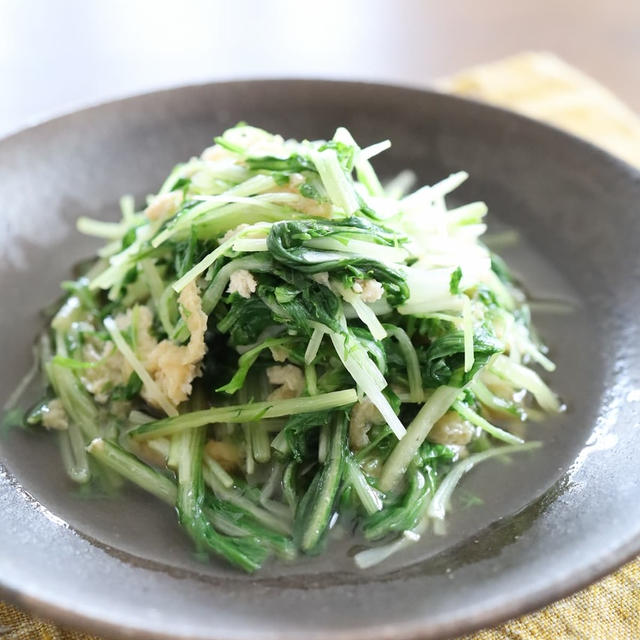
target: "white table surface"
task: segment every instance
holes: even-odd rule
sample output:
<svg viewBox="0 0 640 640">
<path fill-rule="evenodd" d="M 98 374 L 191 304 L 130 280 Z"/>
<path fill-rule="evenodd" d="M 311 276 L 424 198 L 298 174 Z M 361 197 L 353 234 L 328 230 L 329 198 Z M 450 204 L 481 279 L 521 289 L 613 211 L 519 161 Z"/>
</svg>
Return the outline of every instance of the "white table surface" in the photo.
<svg viewBox="0 0 640 640">
<path fill-rule="evenodd" d="M 361 0 L 199 0 L 166 2 L 158 0 L 0 0 L 0 136 L 47 117 L 89 104 L 164 87 L 220 79 L 262 77 L 317 77 L 374 80 L 424 86 L 432 79 L 470 65 L 492 60 L 526 49 L 551 49 L 605 83 L 636 109 L 640 111 L 640 0 Z"/>
</svg>

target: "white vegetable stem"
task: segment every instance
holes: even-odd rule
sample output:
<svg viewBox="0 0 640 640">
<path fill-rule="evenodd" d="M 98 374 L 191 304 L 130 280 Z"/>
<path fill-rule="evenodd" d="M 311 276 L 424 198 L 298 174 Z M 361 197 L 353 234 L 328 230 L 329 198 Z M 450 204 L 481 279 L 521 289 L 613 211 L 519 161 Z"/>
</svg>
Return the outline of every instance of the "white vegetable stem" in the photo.
<svg viewBox="0 0 640 640">
<path fill-rule="evenodd" d="M 317 355 L 323 337 L 325 333 L 325 329 L 320 326 L 315 327 L 310 339 L 307 345 L 304 358 L 306 364 L 311 364 Z"/>
<path fill-rule="evenodd" d="M 120 239 L 128 229 L 124 223 L 117 223 L 95 220 L 85 217 L 80 217 L 77 221 L 76 226 L 78 230 L 86 235 L 108 239 Z"/>
<path fill-rule="evenodd" d="M 385 545 L 375 547 L 359 552 L 354 556 L 354 560 L 358 568 L 362 569 L 366 569 L 376 565 L 382 562 L 399 551 L 411 545 L 420 540 L 422 534 L 412 530 L 405 530 L 399 538 Z"/>
<path fill-rule="evenodd" d="M 339 161 L 335 150 L 331 149 L 324 149 L 326 150 L 312 152 L 311 156 L 317 169 L 331 201 L 349 215 L 353 214 L 359 209 L 359 205 L 353 185 L 346 175 Z"/>
<path fill-rule="evenodd" d="M 380 489 L 386 492 L 394 489 L 401 478 L 435 423 L 449 409 L 460 393 L 462 389 L 446 386 L 440 386 L 423 406 L 409 426 L 405 435 L 395 447 L 384 465 L 380 481 Z"/>
<path fill-rule="evenodd" d="M 556 396 L 543 381 L 537 373 L 526 367 L 512 361 L 504 355 L 498 355 L 492 362 L 489 368 L 494 373 L 508 381 L 515 386 L 524 388 L 533 394 L 541 408 L 550 412 L 559 412 L 562 408 L 559 400 Z"/>
<path fill-rule="evenodd" d="M 374 364 L 369 358 L 364 349 L 359 343 L 346 347 L 345 338 L 340 334 L 329 332 L 337 354 L 345 367 L 356 383 L 378 409 L 390 428 L 398 439 L 402 439 L 407 431 L 400 421 L 388 401 L 380 390 L 387 386 L 387 382 Z M 371 375 L 374 369 L 385 383 L 379 388 Z"/>
<path fill-rule="evenodd" d="M 414 172 L 410 170 L 404 170 L 386 184 L 385 189 L 384 189 L 386 197 L 394 200 L 398 200 L 407 194 L 416 181 L 416 176 Z"/>
<path fill-rule="evenodd" d="M 453 409 L 464 419 L 479 427 L 497 439 L 501 440 L 509 444 L 522 444 L 524 441 L 520 438 L 492 424 L 460 401 L 456 401 L 453 405 Z"/>
<path fill-rule="evenodd" d="M 422 385 L 422 377 L 417 353 L 409 337 L 404 330 L 398 327 L 394 327 L 391 331 L 391 335 L 396 338 L 406 363 L 409 388 L 409 400 L 412 402 L 422 402 L 424 395 Z"/>
<path fill-rule="evenodd" d="M 153 423 L 143 425 L 131 431 L 131 435 L 138 439 L 147 439 L 170 435 L 209 424 L 222 423 L 243 423 L 303 413 L 335 409 L 353 404 L 357 401 L 358 397 L 354 388 L 306 397 L 293 398 L 219 407 L 182 414 L 178 417 L 162 419 Z M 276 446 L 275 439 L 271 446 Z"/>
<path fill-rule="evenodd" d="M 200 205 L 194 207 L 181 215 L 179 222 L 159 233 L 152 241 L 152 246 L 157 247 L 183 229 L 188 227 L 199 218 L 231 202 L 237 202 L 237 199 L 255 195 L 273 189 L 276 185 L 275 181 L 272 176 L 257 175 L 229 189 L 221 195 L 209 197 Z"/>
<path fill-rule="evenodd" d="M 346 464 L 347 477 L 351 485 L 354 489 L 363 507 L 370 515 L 379 511 L 384 507 L 380 493 L 368 483 L 357 462 L 351 457 L 347 457 Z"/>
<path fill-rule="evenodd" d="M 416 206 L 417 203 L 422 203 L 429 204 L 453 191 L 465 181 L 469 177 L 467 172 L 461 171 L 450 175 L 446 178 L 432 186 L 424 186 L 408 196 L 402 201 L 404 206 Z"/>
<path fill-rule="evenodd" d="M 479 463 L 493 457 L 535 449 L 541 446 L 541 442 L 530 442 L 525 444 L 511 445 L 488 450 L 480 453 L 474 454 L 454 465 L 437 490 L 430 504 L 427 512 L 430 517 L 442 520 L 444 517 L 449 504 L 452 493 L 464 474 L 470 470 Z"/>
<path fill-rule="evenodd" d="M 218 478 L 208 467 L 203 467 L 203 473 L 204 481 L 209 486 L 219 499 L 229 502 L 246 511 L 262 524 L 284 535 L 289 535 L 291 532 L 291 524 L 282 518 L 274 515 L 262 507 L 257 505 L 243 495 L 241 491 L 237 490 L 235 487 L 227 488 L 222 484 Z"/>
<path fill-rule="evenodd" d="M 182 291 L 187 285 L 202 273 L 219 258 L 232 249 L 239 238 L 246 236 L 250 232 L 263 229 L 268 228 L 268 224 L 260 223 L 246 228 L 241 231 L 221 244 L 187 272 L 183 277 L 178 280 L 172 285 L 174 290 L 178 293 Z"/>
<path fill-rule="evenodd" d="M 402 263 L 409 255 L 405 249 L 400 247 L 394 247 L 361 240 L 351 239 L 344 241 L 341 239 L 326 237 L 324 238 L 313 238 L 305 241 L 305 246 L 310 248 L 328 251 L 336 251 L 356 254 L 387 263 L 393 262 Z"/>
<path fill-rule="evenodd" d="M 371 333 L 375 340 L 382 340 L 387 337 L 387 333 L 374 312 L 362 299 L 358 294 L 338 283 L 334 283 L 336 288 L 345 301 L 351 305 L 359 318 L 365 325 Z"/>
<path fill-rule="evenodd" d="M 384 190 L 369 160 L 373 157 L 391 147 L 391 142 L 386 140 L 370 146 L 365 149 L 361 150 L 348 130 L 343 127 L 339 127 L 334 134 L 334 140 L 353 147 L 355 153 L 354 160 L 354 165 L 358 179 L 365 187 L 371 196 L 380 197 L 384 195 Z"/>
</svg>

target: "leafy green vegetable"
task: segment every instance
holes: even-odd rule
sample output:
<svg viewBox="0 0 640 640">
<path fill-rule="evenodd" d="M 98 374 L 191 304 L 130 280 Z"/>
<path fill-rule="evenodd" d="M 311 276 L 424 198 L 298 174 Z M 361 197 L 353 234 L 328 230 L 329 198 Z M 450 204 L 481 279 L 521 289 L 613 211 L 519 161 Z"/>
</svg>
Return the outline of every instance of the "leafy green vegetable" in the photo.
<svg viewBox="0 0 640 640">
<path fill-rule="evenodd" d="M 78 220 L 78 230 L 107 241 L 96 257 L 62 285 L 66 297 L 51 307 L 48 324 L 36 348 L 43 376 L 35 365 L 5 406 L 2 430 L 15 423 L 56 430 L 64 470 L 85 494 L 113 495 L 125 478 L 177 509 L 180 523 L 200 554 L 217 556 L 250 573 L 273 554 L 288 562 L 299 553 L 320 553 L 337 519 L 371 541 L 390 539 L 355 556 L 358 566 L 371 566 L 417 541 L 434 522 L 439 527 L 458 481 L 476 462 L 536 446 L 524 443 L 523 421 L 561 410 L 564 406 L 533 367 L 556 368 L 533 328 L 527 303 L 507 265 L 480 241 L 488 208 L 480 201 L 447 209 L 448 195 L 468 177 L 464 170 L 408 193 L 415 176 L 408 170 L 384 186 L 370 161 L 392 144 L 386 139 L 362 148 L 343 126 L 330 139 L 297 142 L 240 122 L 214 139 L 216 145 L 174 167 L 157 192 L 139 210 L 132 196 L 122 197 L 120 221 Z M 26 416 L 19 403 L 38 381 L 42 388 L 40 400 Z"/>
<path fill-rule="evenodd" d="M 460 284 L 462 277 L 462 271 L 460 267 L 457 267 L 451 276 L 449 288 L 451 294 L 456 295 L 460 293 Z"/>
<path fill-rule="evenodd" d="M 315 437 L 316 444 L 319 428 L 329 422 L 329 412 L 324 411 L 291 416 L 287 421 L 283 429 L 284 431 L 291 455 L 295 461 L 300 462 L 309 457 L 311 446 L 309 442 L 309 432 L 313 430 Z"/>
<path fill-rule="evenodd" d="M 246 162 L 250 169 L 255 170 L 263 170 L 292 173 L 297 173 L 305 171 L 315 172 L 316 168 L 310 159 L 300 154 L 293 154 L 286 158 L 280 158 L 272 156 L 252 157 L 247 158 Z"/>
<path fill-rule="evenodd" d="M 372 540 L 378 539 L 393 532 L 399 532 L 412 529 L 417 523 L 428 502 L 430 494 L 429 486 L 423 473 L 417 469 L 409 474 L 409 488 L 399 503 L 373 514 L 366 519 L 363 530 L 366 538 Z"/>
<path fill-rule="evenodd" d="M 265 341 L 241 355 L 238 361 L 238 368 L 232 379 L 225 385 L 216 390 L 232 394 L 242 388 L 245 382 L 249 370 L 264 350 L 273 347 L 282 347 L 292 344 L 292 338 L 272 338 Z M 293 355 L 291 351 L 285 349 L 289 355 Z"/>
<path fill-rule="evenodd" d="M 474 351 L 474 365 L 470 371 L 464 371 L 464 335 L 462 331 L 455 331 L 435 339 L 428 349 L 419 352 L 420 361 L 424 385 L 433 388 L 438 386 L 447 385 L 461 387 L 468 383 L 482 367 L 486 365 L 490 357 L 503 351 L 504 347 L 497 339 L 484 330 L 477 330 L 474 335 L 473 345 Z"/>
<path fill-rule="evenodd" d="M 308 182 L 304 182 L 304 183 L 300 185 L 299 190 L 302 196 L 321 202 L 325 200 L 324 199 L 316 187 L 312 183 Z"/>
<path fill-rule="evenodd" d="M 229 312 L 218 324 L 218 330 L 222 333 L 228 333 L 231 345 L 244 345 L 254 343 L 264 329 L 274 324 L 271 310 L 264 303 L 259 297 L 243 298 L 237 294 L 233 294 L 230 299 Z"/>
<path fill-rule="evenodd" d="M 84 308 L 91 311 L 96 310 L 98 306 L 95 294 L 89 289 L 89 281 L 86 277 L 82 277 L 75 281 L 66 281 L 61 284 L 61 286 L 68 294 L 76 297 Z"/>
<path fill-rule="evenodd" d="M 353 255 L 346 250 L 344 254 L 334 251 L 325 251 L 308 248 L 304 243 L 312 238 L 341 236 L 347 239 L 354 236 L 370 237 L 373 230 L 364 223 L 353 224 L 353 218 L 349 218 L 345 221 L 327 222 L 284 221 L 273 224 L 267 239 L 267 247 L 273 258 L 280 263 L 307 274 L 325 272 L 336 273 L 349 288 L 356 279 L 375 279 L 381 282 L 392 304 L 401 304 L 410 296 L 404 275 L 397 269 L 366 257 Z M 378 243 L 390 246 L 389 239 L 385 242 L 384 231 L 377 235 Z"/>
<path fill-rule="evenodd" d="M 198 241 L 194 226 L 192 227 L 189 239 L 183 242 L 176 243 L 175 248 L 174 267 L 177 279 L 181 277 L 191 269 L 196 261 Z M 198 253 L 202 252 L 201 248 Z"/>
<path fill-rule="evenodd" d="M 491 267 L 492 271 L 496 274 L 503 283 L 507 284 L 511 284 L 514 282 L 514 278 L 510 270 L 505 262 L 501 257 L 496 254 L 491 253 Z"/>
<path fill-rule="evenodd" d="M 273 270 L 288 284 L 287 291 L 297 290 L 298 294 L 294 296 L 281 296 L 282 301 L 278 302 L 275 289 L 268 285 L 260 285 L 257 292 L 259 297 L 263 300 L 272 311 L 274 321 L 288 323 L 301 330 L 306 334 L 311 334 L 314 322 L 339 331 L 343 327 L 339 325 L 338 316 L 341 309 L 340 299 L 332 290 L 312 280 L 304 278 L 301 274 L 294 270 L 286 268 L 277 268 Z"/>
<path fill-rule="evenodd" d="M 336 140 L 331 140 L 320 146 L 318 150 L 323 151 L 327 149 L 335 150 L 339 161 L 345 171 L 349 173 L 353 170 L 355 158 L 355 148 L 352 146 Z"/>
<path fill-rule="evenodd" d="M 205 497 L 204 506 L 205 512 L 214 526 L 220 529 L 222 534 L 227 532 L 231 535 L 242 536 L 243 540 L 250 536 L 259 543 L 265 543 L 273 551 L 285 560 L 293 560 L 296 555 L 296 548 L 291 538 L 269 528 L 258 521 L 247 511 L 227 501 L 218 499 L 215 495 L 208 493 Z"/>
<path fill-rule="evenodd" d="M 268 551 L 257 539 L 245 538 L 234 539 L 216 532 L 203 511 L 205 495 L 202 468 L 202 455 L 204 440 L 204 429 L 194 429 L 177 436 L 178 462 L 177 472 L 178 488 L 176 508 L 180 522 L 195 542 L 197 549 L 202 552 L 213 551 L 246 571 L 251 572 L 259 568 L 266 558 Z"/>
<path fill-rule="evenodd" d="M 339 412 L 333 416 L 331 443 L 325 463 L 315 476 L 300 503 L 297 510 L 294 534 L 297 541 L 303 551 L 307 553 L 317 552 L 329 526 L 334 504 L 344 469 L 346 450 L 347 416 L 344 412 Z"/>
<path fill-rule="evenodd" d="M 122 400 L 129 401 L 134 399 L 138 395 L 139 395 L 142 389 L 142 381 L 135 371 L 130 374 L 130 375 L 126 385 L 116 386 L 111 393 L 111 400 L 113 401 Z"/>
</svg>

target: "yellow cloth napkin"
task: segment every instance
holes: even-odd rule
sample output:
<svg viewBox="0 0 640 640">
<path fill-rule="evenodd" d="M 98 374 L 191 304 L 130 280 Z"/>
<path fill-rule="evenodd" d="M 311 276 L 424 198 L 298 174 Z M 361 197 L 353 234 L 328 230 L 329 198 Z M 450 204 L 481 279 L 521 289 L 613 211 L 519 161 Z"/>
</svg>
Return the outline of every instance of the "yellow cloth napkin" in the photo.
<svg viewBox="0 0 640 640">
<path fill-rule="evenodd" d="M 527 52 L 493 63 L 471 68 L 436 82 L 437 88 L 443 91 L 505 107 L 567 130 L 600 146 L 630 163 L 640 167 L 640 118 L 609 91 L 597 82 L 550 53 Z"/>
<path fill-rule="evenodd" d="M 473 68 L 437 82 L 437 87 L 444 91 L 497 104 L 545 121 L 584 137 L 640 168 L 640 119 L 614 96 L 595 81 L 548 53 L 525 53 L 498 62 Z M 605 579 L 571 597 L 562 600 L 534 613 L 493 628 L 469 635 L 458 640 L 640 640 L 640 560 L 635 560 Z M 64 630 L 34 618 L 7 604 L 0 603 L 0 640 L 99 640 L 92 636 Z"/>
</svg>

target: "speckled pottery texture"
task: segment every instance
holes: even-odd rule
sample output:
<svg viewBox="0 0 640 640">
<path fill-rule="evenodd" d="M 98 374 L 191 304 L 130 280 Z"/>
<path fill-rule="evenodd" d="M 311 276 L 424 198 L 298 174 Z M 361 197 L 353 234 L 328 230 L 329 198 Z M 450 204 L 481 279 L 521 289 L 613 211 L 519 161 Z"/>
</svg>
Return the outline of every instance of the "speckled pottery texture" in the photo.
<svg viewBox="0 0 640 640">
<path fill-rule="evenodd" d="M 569 406 L 564 417 L 528 427 L 528 438 L 543 440 L 545 448 L 507 463 L 488 463 L 469 474 L 461 486 L 445 536 L 430 535 L 414 549 L 373 570 L 360 572 L 352 565 L 352 541 L 336 540 L 326 557 L 307 559 L 290 567 L 274 563 L 253 576 L 242 575 L 213 560 L 207 565 L 194 558 L 171 510 L 133 489 L 118 497 L 87 500 L 65 480 L 52 437 L 18 430 L 0 439 L 0 584 L 7 599 L 61 622 L 116 637 L 200 639 L 373 639 L 441 638 L 492 623 L 538 607 L 592 581 L 640 550 L 640 468 L 638 464 L 640 396 L 639 173 L 597 149 L 551 128 L 496 109 L 429 92 L 378 85 L 297 80 L 223 83 L 165 91 L 92 108 L 39 125 L 0 142 L 0 334 L 3 340 L 0 400 L 6 399 L 29 365 L 31 344 L 41 322 L 37 311 L 58 296 L 58 282 L 70 276 L 70 265 L 93 252 L 97 244 L 76 234 L 73 223 L 80 214 L 115 220 L 119 195 L 132 192 L 139 201 L 156 190 L 173 164 L 199 152 L 219 131 L 241 120 L 293 137 L 330 137 L 337 125 L 346 125 L 363 145 L 389 137 L 394 145 L 375 165 L 386 179 L 406 167 L 414 168 L 422 182 L 433 182 L 456 170 L 466 169 L 472 177 L 455 195 L 459 200 L 482 199 L 489 203 L 489 228 L 505 225 L 518 231 L 523 241 L 504 253 L 535 299 L 571 300 L 571 313 L 534 315 L 534 321 L 551 348 L 559 369 L 549 378 Z"/>
</svg>

